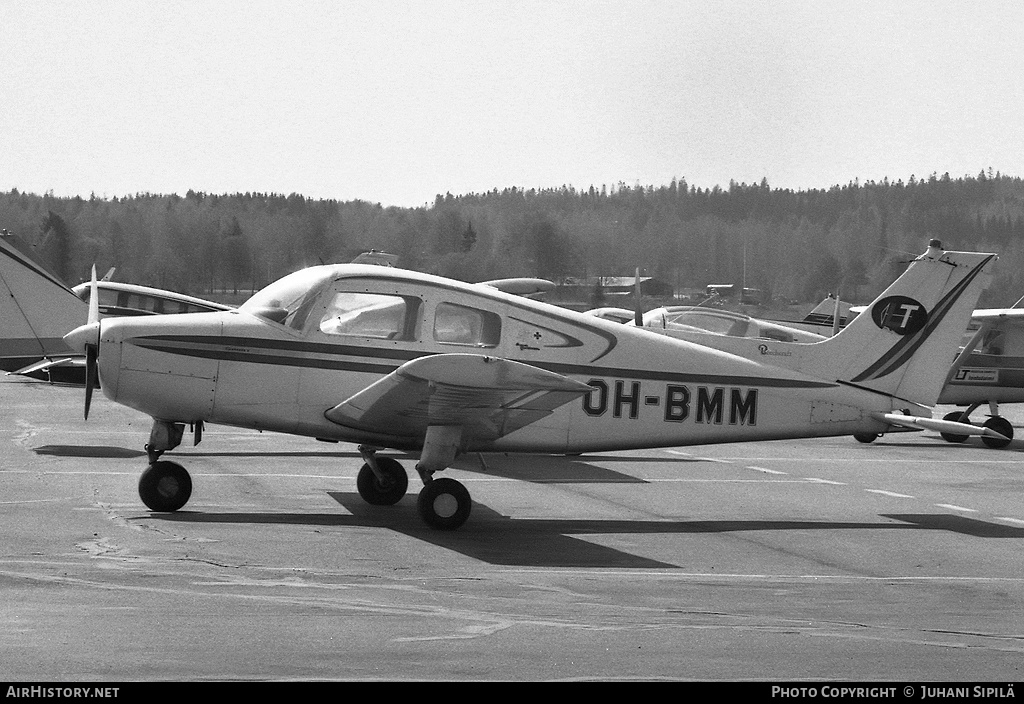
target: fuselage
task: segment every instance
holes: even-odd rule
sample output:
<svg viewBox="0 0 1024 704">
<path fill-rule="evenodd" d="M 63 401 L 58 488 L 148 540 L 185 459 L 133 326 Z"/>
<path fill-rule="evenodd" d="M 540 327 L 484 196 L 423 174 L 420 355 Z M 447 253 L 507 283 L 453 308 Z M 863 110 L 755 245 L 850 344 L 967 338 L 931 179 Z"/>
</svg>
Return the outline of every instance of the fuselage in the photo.
<svg viewBox="0 0 1024 704">
<path fill-rule="evenodd" d="M 235 311 L 103 320 L 98 363 L 102 391 L 107 397 L 166 422 L 207 422 L 387 446 L 381 434 L 367 435 L 330 422 L 323 413 L 409 361 L 427 355 L 466 352 L 515 360 L 561 374 L 590 385 L 594 390 L 554 410 L 550 415 L 494 441 L 468 439 L 467 450 L 574 452 L 884 431 L 885 425 L 868 414 L 894 410 L 892 398 L 690 343 L 478 286 L 406 271 L 356 265 L 311 267 L 272 285 Z M 927 408 L 913 407 L 910 412 L 928 416 Z"/>
</svg>

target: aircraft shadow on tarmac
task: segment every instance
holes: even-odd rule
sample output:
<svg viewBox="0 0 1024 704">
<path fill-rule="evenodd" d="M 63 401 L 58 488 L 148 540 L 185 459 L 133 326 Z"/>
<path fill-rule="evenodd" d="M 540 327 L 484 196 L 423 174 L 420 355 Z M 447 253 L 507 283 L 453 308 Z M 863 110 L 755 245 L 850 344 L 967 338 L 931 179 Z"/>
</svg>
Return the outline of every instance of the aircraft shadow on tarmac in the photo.
<svg viewBox="0 0 1024 704">
<path fill-rule="evenodd" d="M 42 445 L 31 450 L 38 455 L 91 458 L 127 458 L 146 457 L 146 451 L 110 446 L 68 445 Z"/>
<path fill-rule="evenodd" d="M 517 455 L 491 454 L 483 457 L 469 456 L 459 459 L 453 467 L 462 470 L 497 477 L 514 479 L 534 483 L 596 483 L 647 484 L 645 480 L 594 464 L 581 456 L 541 455 Z M 679 461 L 687 462 L 696 461 L 683 458 L 675 459 L 635 457 L 608 455 L 601 455 L 593 458 L 604 464 L 618 462 L 627 462 L 632 465 L 654 462 L 661 464 Z"/>
<path fill-rule="evenodd" d="M 644 480 L 593 464 L 578 456 L 542 455 L 530 455 L 511 458 L 505 455 L 491 455 L 482 460 L 474 455 L 460 460 L 455 467 L 466 471 L 536 483 L 596 483 L 645 484 Z M 237 451 L 196 452 L 187 450 L 183 452 L 166 453 L 164 458 L 185 460 L 198 457 L 236 457 L 299 458 L 362 458 L 357 451 L 305 451 L 259 452 Z M 37 455 L 68 457 L 124 459 L 146 457 L 146 451 L 111 446 L 70 445 L 45 445 L 32 449 Z M 696 462 L 700 460 L 684 458 L 650 458 L 609 455 L 599 455 L 599 461 L 603 464 L 621 462 L 632 464 L 676 462 Z M 396 453 L 389 453 L 389 457 L 401 460 L 416 460 L 415 455 Z"/>
<path fill-rule="evenodd" d="M 887 523 L 771 520 L 657 521 L 633 520 L 539 519 L 517 519 L 502 515 L 479 503 L 474 503 L 470 525 L 456 532 L 438 531 L 424 525 L 415 507 L 415 496 L 408 496 L 393 507 L 368 506 L 356 493 L 328 492 L 336 501 L 349 511 L 351 515 L 283 513 L 211 513 L 184 511 L 166 514 L 157 513 L 131 520 L 160 520 L 187 523 L 275 524 L 386 528 L 493 565 L 531 567 L 664 569 L 680 566 L 591 542 L 578 536 L 596 535 L 658 535 L 769 531 L 910 530 L 947 531 L 977 538 L 1024 538 L 1024 529 L 948 514 L 886 514 L 881 516 L 899 523 Z"/>
<path fill-rule="evenodd" d="M 894 438 L 890 440 L 880 439 L 867 446 L 863 446 L 864 449 L 909 448 L 918 448 L 933 449 L 939 447 L 951 452 L 984 449 L 991 452 L 1011 452 L 1024 450 L 1024 442 L 1015 440 L 1005 447 L 994 450 L 985 446 L 981 439 L 971 438 L 962 443 L 950 443 L 936 437 L 932 442 L 925 438 L 914 441 L 909 441 Z"/>
</svg>

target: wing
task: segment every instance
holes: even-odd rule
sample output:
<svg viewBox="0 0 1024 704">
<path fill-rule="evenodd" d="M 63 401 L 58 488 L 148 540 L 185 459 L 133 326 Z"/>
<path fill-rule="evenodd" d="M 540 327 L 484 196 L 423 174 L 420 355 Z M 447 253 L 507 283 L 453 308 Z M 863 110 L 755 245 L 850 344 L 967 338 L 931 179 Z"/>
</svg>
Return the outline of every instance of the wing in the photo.
<svg viewBox="0 0 1024 704">
<path fill-rule="evenodd" d="M 324 413 L 328 419 L 344 427 L 408 441 L 421 441 L 431 426 L 460 427 L 463 440 L 494 440 L 537 421 L 571 400 L 591 391 L 592 387 L 559 374 L 526 364 L 496 357 L 468 354 L 440 354 L 413 360 Z"/>
</svg>

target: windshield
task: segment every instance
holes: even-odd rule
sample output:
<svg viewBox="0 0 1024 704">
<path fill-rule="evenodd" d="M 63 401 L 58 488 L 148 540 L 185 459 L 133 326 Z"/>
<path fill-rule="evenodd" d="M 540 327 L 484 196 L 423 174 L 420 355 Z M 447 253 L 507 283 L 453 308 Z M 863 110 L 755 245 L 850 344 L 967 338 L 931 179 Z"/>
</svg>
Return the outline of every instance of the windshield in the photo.
<svg viewBox="0 0 1024 704">
<path fill-rule="evenodd" d="M 255 294 L 242 305 L 238 310 L 298 329 L 302 328 L 309 313 L 316 302 L 322 290 L 334 278 L 334 271 L 319 268 L 310 268 L 293 273 L 269 285 Z"/>
</svg>

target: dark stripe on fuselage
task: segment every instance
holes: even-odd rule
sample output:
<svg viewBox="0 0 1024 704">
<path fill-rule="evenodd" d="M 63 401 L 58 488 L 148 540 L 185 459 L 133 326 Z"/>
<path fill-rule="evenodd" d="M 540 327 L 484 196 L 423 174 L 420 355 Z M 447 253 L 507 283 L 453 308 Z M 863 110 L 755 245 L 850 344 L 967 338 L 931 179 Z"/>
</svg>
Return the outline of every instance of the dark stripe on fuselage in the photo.
<svg viewBox="0 0 1024 704">
<path fill-rule="evenodd" d="M 381 348 L 279 340 L 255 340 L 246 338 L 186 335 L 162 335 L 131 338 L 125 341 L 137 346 L 169 354 L 237 362 L 386 374 L 390 373 L 407 361 L 440 353 Z M 609 377 L 677 383 L 691 383 L 788 388 L 832 388 L 838 384 L 823 381 L 780 379 L 713 374 L 703 374 L 597 366 L 590 364 L 565 364 L 513 358 L 513 360 L 565 375 Z M 372 358 L 380 362 L 355 361 L 351 357 Z M 291 352 L 296 354 L 274 354 L 259 350 Z M 331 355 L 327 358 L 321 356 L 304 356 L 310 354 Z"/>
</svg>

